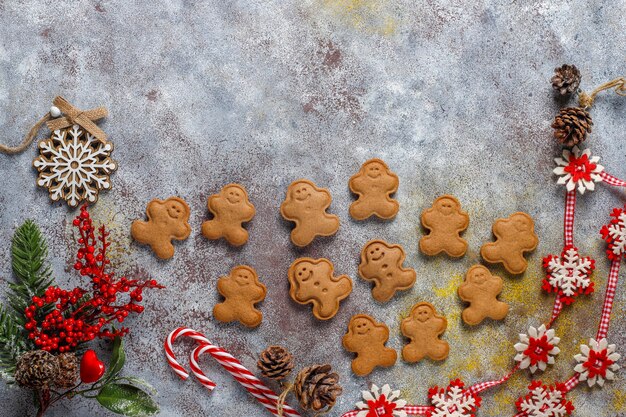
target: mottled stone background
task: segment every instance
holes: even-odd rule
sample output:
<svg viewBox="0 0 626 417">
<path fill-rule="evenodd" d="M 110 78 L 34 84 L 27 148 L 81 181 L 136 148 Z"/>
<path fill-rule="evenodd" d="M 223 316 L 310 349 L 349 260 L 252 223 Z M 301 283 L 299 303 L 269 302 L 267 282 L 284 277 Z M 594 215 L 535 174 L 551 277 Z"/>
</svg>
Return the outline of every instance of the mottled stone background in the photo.
<svg viewBox="0 0 626 417">
<path fill-rule="evenodd" d="M 561 251 L 564 188 L 556 185 L 551 172 L 558 149 L 551 136 L 550 122 L 562 102 L 556 101 L 548 81 L 555 66 L 574 62 L 583 72 L 585 90 L 626 72 L 626 6 L 620 0 L 526 1 L 377 0 L 235 1 L 0 1 L 0 122 L 2 143 L 18 143 L 31 124 L 47 110 L 54 95 L 61 94 L 84 109 L 105 104 L 111 115 L 102 125 L 115 145 L 114 157 L 119 163 L 111 191 L 102 193 L 92 215 L 109 225 L 116 240 L 113 259 L 118 272 L 153 277 L 167 285 L 167 290 L 145 294 L 146 313 L 129 321 L 127 373 L 144 378 L 156 386 L 163 416 L 256 416 L 269 415 L 208 357 L 202 363 L 220 386 L 210 395 L 195 381 L 181 382 L 168 368 L 160 345 L 168 332 L 180 324 L 197 328 L 253 368 L 257 353 L 269 344 L 283 344 L 295 352 L 299 366 L 328 361 L 340 373 L 345 392 L 331 416 L 349 410 L 369 383 L 391 383 L 412 403 L 425 403 L 428 387 L 459 376 L 469 383 L 501 376 L 511 365 L 516 334 L 549 318 L 553 298 L 540 292 L 542 256 Z M 0 155 L 0 274 L 3 282 L 13 280 L 9 260 L 10 236 L 26 218 L 36 218 L 48 239 L 58 284 L 70 288 L 81 281 L 71 267 L 76 247 L 70 222 L 75 213 L 63 204 L 50 204 L 46 191 L 37 188 L 31 162 L 37 152 L 34 146 L 19 156 Z M 443 362 L 403 363 L 361 379 L 350 374 L 351 355 L 341 348 L 341 339 L 351 314 L 368 313 L 391 326 L 390 346 L 400 350 L 403 344 L 398 324 L 416 301 L 431 301 L 448 319 L 449 358 Z M 512 305 L 505 322 L 487 322 L 471 328 L 460 322 L 462 304 L 455 293 L 466 269 L 480 260 L 479 245 L 490 239 L 492 222 L 519 209 L 533 215 L 540 243 L 524 276 L 511 276 L 499 267 L 490 268 L 506 280 L 501 298 Z M 556 326 L 562 349 L 556 364 L 540 377 L 550 382 L 569 376 L 579 344 L 595 334 L 608 268 L 598 231 L 612 208 L 625 200 L 624 192 L 603 187 L 579 199 L 575 236 L 581 252 L 597 258 L 596 293 L 565 309 Z M 287 267 L 297 256 L 329 257 L 338 271 L 354 278 L 354 290 L 334 319 L 324 323 L 314 320 L 309 308 L 295 304 L 288 296 Z M 281 219 L 278 208 L 289 182 L 304 176 L 331 190 L 334 200 L 330 210 L 342 218 L 339 233 L 298 251 L 289 242 L 290 224 Z M 348 178 L 371 156 L 384 158 L 400 178 L 400 213 L 392 222 L 353 222 L 349 217 Z M 176 246 L 175 258 L 164 262 L 128 238 L 131 220 L 142 217 L 149 199 L 181 195 L 191 205 L 192 236 Z M 420 212 L 442 193 L 454 193 L 470 214 L 469 251 L 463 259 L 426 258 L 417 251 Z M 262 326 L 253 330 L 214 322 L 211 312 L 218 299 L 215 280 L 239 262 L 254 266 L 268 289 Z M 358 255 L 364 242 L 375 237 L 404 245 L 408 264 L 419 272 L 415 287 L 383 305 L 373 302 L 368 284 L 357 277 Z M 240 250 L 202 238 L 199 225 L 208 217 L 206 198 L 230 181 L 245 184 L 258 213 L 249 226 L 250 242 Z M 626 177 L 624 135 L 626 99 L 605 93 L 593 108 L 594 130 L 588 143 L 611 173 Z M 571 395 L 579 416 L 626 416 L 626 376 L 623 372 L 603 389 L 577 388 Z M 530 376 L 519 372 L 508 385 L 485 393 L 481 416 L 513 415 L 515 398 L 525 393 Z M 1 384 L 0 415 L 7 416 L 33 415 L 30 394 Z M 50 416 L 109 415 L 92 400 L 77 399 L 55 406 Z M 626 341 L 626 295 L 618 292 L 609 339 L 623 346 Z"/>
</svg>

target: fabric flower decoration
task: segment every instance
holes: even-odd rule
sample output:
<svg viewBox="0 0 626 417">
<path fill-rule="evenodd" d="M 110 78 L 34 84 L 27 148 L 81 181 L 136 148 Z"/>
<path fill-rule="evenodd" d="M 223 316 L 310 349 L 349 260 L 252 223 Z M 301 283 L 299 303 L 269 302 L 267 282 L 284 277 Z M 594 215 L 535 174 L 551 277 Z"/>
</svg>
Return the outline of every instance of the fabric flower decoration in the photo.
<svg viewBox="0 0 626 417">
<path fill-rule="evenodd" d="M 560 338 L 556 337 L 553 329 L 546 329 L 546 326 L 542 324 L 539 328 L 529 327 L 528 334 L 519 334 L 520 342 L 513 346 L 518 353 L 514 358 L 519 364 L 521 369 L 529 368 L 533 374 L 538 368 L 542 371 L 546 369 L 547 364 L 554 364 L 554 356 L 558 354 L 560 350 L 556 345 L 560 342 Z"/>
<path fill-rule="evenodd" d="M 358 411 L 355 417 L 407 417 L 407 413 L 402 409 L 406 406 L 406 401 L 399 398 L 400 394 L 400 390 L 392 391 L 389 385 L 385 384 L 380 391 L 376 385 L 372 384 L 370 391 L 363 391 L 362 394 L 364 400 L 356 404 Z"/>
<path fill-rule="evenodd" d="M 568 191 L 573 191 L 577 186 L 579 193 L 584 194 L 586 190 L 592 191 L 596 188 L 594 183 L 602 181 L 601 173 L 604 171 L 604 167 L 598 164 L 599 157 L 591 155 L 590 149 L 586 149 L 581 153 L 578 147 L 574 146 L 571 151 L 564 149 L 562 158 L 554 158 L 558 166 L 552 171 L 559 176 L 557 184 L 565 184 Z"/>
<path fill-rule="evenodd" d="M 591 294 L 594 290 L 594 285 L 590 278 L 591 274 L 595 268 L 595 261 L 589 257 L 581 257 L 578 252 L 577 248 L 570 246 L 564 248 L 560 257 L 553 255 L 549 255 L 543 259 L 543 265 L 547 272 L 547 275 L 543 282 L 542 288 L 548 292 L 554 292 L 558 294 L 563 302 L 568 305 L 574 301 L 575 297 L 581 294 Z"/>
<path fill-rule="evenodd" d="M 564 384 L 558 384 L 554 387 L 545 385 L 540 381 L 533 381 L 528 387 L 530 391 L 526 396 L 518 399 L 516 405 L 519 413 L 525 417 L 564 417 L 570 415 L 574 410 L 573 404 L 565 398 L 566 390 Z"/>
<path fill-rule="evenodd" d="M 598 384 L 601 388 L 604 384 L 605 380 L 614 380 L 614 372 L 621 368 L 616 362 L 620 359 L 621 355 L 615 352 L 616 348 L 615 344 L 609 345 L 606 338 L 601 339 L 599 342 L 591 338 L 588 345 L 581 345 L 581 354 L 574 355 L 578 363 L 574 370 L 580 374 L 579 381 L 586 381 L 590 387 Z"/>
<path fill-rule="evenodd" d="M 434 408 L 426 413 L 426 417 L 475 417 L 475 414 L 481 403 L 481 398 L 477 395 L 464 388 L 464 383 L 458 379 L 453 381 L 445 388 L 441 388 L 437 386 L 430 388 L 428 396 Z"/>
<path fill-rule="evenodd" d="M 602 227 L 600 231 L 602 237 L 608 244 L 607 255 L 610 260 L 614 260 L 618 259 L 626 253 L 626 212 L 624 209 L 614 208 L 611 214 L 611 219 L 609 224 Z"/>
</svg>

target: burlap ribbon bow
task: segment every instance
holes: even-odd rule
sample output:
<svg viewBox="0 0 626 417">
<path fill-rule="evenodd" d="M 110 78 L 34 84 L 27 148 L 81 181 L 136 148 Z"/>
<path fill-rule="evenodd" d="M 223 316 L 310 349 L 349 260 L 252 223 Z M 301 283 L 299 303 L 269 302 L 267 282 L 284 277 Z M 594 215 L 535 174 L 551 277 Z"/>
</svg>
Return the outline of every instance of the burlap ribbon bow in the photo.
<svg viewBox="0 0 626 417">
<path fill-rule="evenodd" d="M 106 143 L 106 133 L 98 127 L 94 122 L 107 116 L 108 114 L 106 107 L 99 107 L 89 110 L 83 111 L 75 107 L 64 98 L 58 95 L 52 103 L 64 114 L 62 116 L 48 121 L 46 123 L 49 129 L 53 131 L 65 128 L 75 124 L 80 126 L 101 142 Z"/>
</svg>

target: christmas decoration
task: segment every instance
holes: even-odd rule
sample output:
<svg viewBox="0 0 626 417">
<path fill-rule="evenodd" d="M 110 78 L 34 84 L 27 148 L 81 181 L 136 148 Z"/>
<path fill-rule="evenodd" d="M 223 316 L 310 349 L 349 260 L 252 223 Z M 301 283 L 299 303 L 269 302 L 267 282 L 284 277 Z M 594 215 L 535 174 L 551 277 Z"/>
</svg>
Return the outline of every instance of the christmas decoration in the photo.
<svg viewBox="0 0 626 417">
<path fill-rule="evenodd" d="M 518 417 L 564 417 L 571 414 L 574 408 L 571 402 L 566 400 L 565 395 L 567 391 L 565 387 L 561 384 L 553 387 L 544 385 L 541 381 L 533 381 L 529 386 L 530 393 L 524 397 L 519 398 L 515 405 L 520 413 Z"/>
<path fill-rule="evenodd" d="M 515 349 L 518 353 L 514 359 L 520 363 L 520 368 L 523 369 L 529 368 L 533 374 L 537 369 L 542 371 L 546 369 L 547 364 L 554 364 L 554 356 L 558 354 L 561 350 L 556 346 L 560 340 L 557 336 L 556 338 L 554 329 L 547 329 L 543 324 L 537 328 L 530 326 L 527 334 L 519 334 L 520 342 L 514 345 Z"/>
<path fill-rule="evenodd" d="M 261 353 L 258 361 L 257 362 L 257 366 L 263 376 L 275 380 L 281 380 L 290 374 L 294 366 L 293 357 L 289 351 L 280 346 L 270 346 Z"/>
<path fill-rule="evenodd" d="M 59 365 L 56 357 L 48 352 L 41 350 L 34 350 L 25 353 L 18 358 L 15 373 L 15 381 L 21 386 L 31 388 L 39 388 L 48 387 L 59 372 Z"/>
<path fill-rule="evenodd" d="M 481 399 L 477 394 L 465 389 L 464 383 L 458 379 L 453 381 L 445 388 L 441 388 L 436 386 L 430 389 L 428 396 L 434 408 L 434 409 L 426 413 L 426 417 L 475 417 L 475 413 L 480 405 Z"/>
<path fill-rule="evenodd" d="M 93 383 L 99 380 L 103 375 L 105 371 L 105 366 L 103 362 L 99 360 L 95 351 L 90 349 L 83 354 L 80 365 L 80 378 L 83 383 Z"/>
<path fill-rule="evenodd" d="M 74 386 L 79 376 L 79 372 L 78 359 L 74 353 L 68 352 L 57 355 L 57 359 L 59 366 L 59 371 L 54 379 L 54 385 L 63 388 L 70 388 Z"/>
<path fill-rule="evenodd" d="M 96 203 L 100 189 L 111 189 L 110 174 L 117 169 L 117 164 L 110 157 L 114 145 L 106 140 L 106 135 L 94 122 L 107 116 L 107 108 L 101 107 L 85 111 L 75 107 L 62 97 L 58 96 L 54 99 L 52 108 L 30 129 L 20 146 L 12 147 L 0 144 L 0 153 L 15 154 L 25 151 L 32 142 L 41 128 L 45 123 L 52 132 L 50 138 L 39 142 L 40 155 L 32 162 L 38 173 L 37 185 L 47 188 L 52 201 L 65 200 L 70 207 L 76 207 L 82 202 Z"/>
<path fill-rule="evenodd" d="M 599 157 L 595 156 L 591 156 L 590 150 L 586 149 L 581 153 L 578 147 L 574 147 L 571 151 L 564 149 L 562 158 L 554 158 L 558 166 L 553 171 L 556 175 L 560 176 L 557 182 L 559 184 L 565 184 L 568 191 L 573 191 L 577 186 L 579 193 L 584 194 L 586 190 L 592 191 L 596 188 L 594 183 L 602 181 L 601 173 L 604 171 L 604 167 L 598 164 Z"/>
<path fill-rule="evenodd" d="M 575 358 L 578 363 L 574 370 L 580 374 L 579 381 L 586 381 L 590 387 L 596 385 L 603 387 L 605 380 L 614 380 L 614 372 L 621 368 L 616 362 L 620 359 L 621 355 L 616 352 L 616 346 L 613 344 L 609 345 L 606 338 L 598 340 L 591 338 L 588 345 L 580 345 L 581 353 L 576 355 Z"/>
<path fill-rule="evenodd" d="M 55 285 L 47 259 L 47 244 L 35 222 L 27 221 L 16 230 L 11 247 L 12 265 L 17 281 L 9 284 L 8 307 L 0 305 L 0 366 L 3 378 L 34 391 L 39 409 L 36 416 L 43 416 L 48 408 L 62 399 L 79 395 L 95 399 L 103 406 L 117 413 L 131 416 L 147 416 L 158 412 L 158 407 L 149 395 L 138 386 L 146 385 L 141 379 L 119 375 L 125 362 L 122 338 L 129 331 L 127 327 L 113 328 L 112 322 L 121 323 L 132 313 L 142 313 L 142 293 L 145 288 L 164 288 L 153 280 L 143 281 L 116 276 L 108 267 L 107 249 L 110 244 L 105 226 L 100 227 L 97 233 L 85 205 L 73 223 L 79 233 L 79 248 L 74 268 L 88 280 L 88 289 L 79 286 L 71 290 L 65 290 Z M 96 338 L 101 338 L 113 341 L 111 361 L 106 368 L 92 349 L 83 353 L 79 372 L 77 353 L 82 350 L 83 344 Z M 121 301 L 122 294 L 128 294 L 128 302 Z M 86 389 L 81 383 L 90 384 Z M 81 381 L 76 383 L 80 372 Z"/>
<path fill-rule="evenodd" d="M 37 185 L 48 188 L 51 200 L 56 201 L 65 199 L 70 207 L 76 207 L 82 200 L 93 204 L 97 201 L 99 190 L 111 188 L 109 176 L 117 167 L 117 163 L 110 158 L 113 147 L 112 143 L 103 143 L 77 125 L 73 125 L 71 128 L 54 131 L 49 139 L 39 142 L 40 156 L 33 161 L 33 165 L 39 172 Z"/>
<path fill-rule="evenodd" d="M 606 252 L 610 260 L 615 260 L 620 258 L 626 254 L 626 204 L 625 209 L 617 208 L 614 209 L 611 214 L 611 219 L 609 224 L 602 227 L 601 232 L 602 238 L 609 244 Z"/>
<path fill-rule="evenodd" d="M 590 278 L 591 274 L 595 268 L 595 261 L 589 257 L 579 257 L 578 249 L 572 246 L 566 246 L 563 251 L 560 257 L 554 255 L 550 255 L 544 258 L 543 265 L 547 272 L 547 275 L 543 282 L 542 288 L 548 292 L 555 292 L 565 304 L 570 305 L 579 294 L 591 294 L 594 289 L 594 285 Z"/>
<path fill-rule="evenodd" d="M 300 417 L 299 413 L 284 402 L 284 397 L 281 401 L 278 396 L 260 380 L 256 377 L 235 358 L 223 349 L 213 344 L 201 333 L 185 327 L 179 327 L 170 333 L 163 344 L 167 360 L 172 369 L 181 379 L 185 380 L 189 377 L 189 373 L 178 362 L 173 351 L 173 343 L 180 337 L 189 337 L 198 342 L 198 346 L 190 353 L 190 368 L 199 382 L 211 392 L 217 385 L 208 378 L 198 365 L 198 359 L 203 353 L 208 353 L 272 414 L 278 417 Z"/>
<path fill-rule="evenodd" d="M 555 118 L 552 127 L 554 130 L 554 136 L 559 142 L 565 146 L 571 147 L 579 144 L 585 140 L 588 133 L 591 133 L 593 124 L 591 116 L 584 108 L 576 107 L 568 107 L 560 110 L 560 112 Z"/>
<path fill-rule="evenodd" d="M 505 375 L 498 379 L 476 383 L 465 390 L 472 395 L 506 383 L 519 369 L 530 368 L 532 373 L 538 369 L 545 369 L 547 364 L 554 362 L 554 356 L 560 351 L 556 345 L 559 341 L 552 327 L 562 312 L 564 305 L 571 304 L 578 295 L 594 291 L 590 276 L 595 266 L 592 259 L 580 256 L 574 244 L 574 228 L 577 188 L 580 194 L 595 189 L 595 182 L 602 182 L 610 186 L 626 187 L 626 182 L 607 173 L 588 149 L 582 152 L 576 147 L 563 152 L 563 158 L 556 158 L 557 168 L 553 171 L 560 176 L 558 184 L 566 184 L 564 219 L 564 244 L 561 256 L 549 255 L 543 259 L 547 274 L 543 282 L 542 288 L 556 295 L 550 319 L 536 329 L 531 327 L 528 334 L 520 334 L 520 342 L 515 345 L 517 353 L 514 359 L 517 364 Z M 621 260 L 626 251 L 626 207 L 612 210 L 610 223 L 602 227 L 601 235 L 608 244 L 607 255 L 611 263 L 598 330 L 595 339 L 591 339 L 589 345 L 581 347 L 581 354 L 576 356 L 575 373 L 563 383 L 545 384 L 540 381 L 533 381 L 529 387 L 530 393 L 516 402 L 518 412 L 514 417 L 566 417 L 574 411 L 574 405 L 566 399 L 566 394 L 584 380 L 589 385 L 602 385 L 605 380 L 613 378 L 619 366 L 616 362 L 619 358 L 614 346 L 605 341 L 609 327 L 614 298 L 617 288 Z M 553 125 L 556 137 L 566 146 L 571 147 L 582 141 L 591 130 L 591 118 L 585 109 L 591 107 L 598 93 L 605 90 L 614 89 L 615 93 L 626 97 L 626 78 L 621 77 L 601 85 L 589 94 L 582 92 L 578 94 L 580 108 L 563 109 Z M 405 405 L 403 409 L 409 416 L 420 416 L 433 415 L 433 406 Z M 441 416 L 463 416 L 457 406 L 441 410 Z M 361 410 L 357 409 L 346 413 L 341 417 L 356 417 Z"/>
<path fill-rule="evenodd" d="M 577 67 L 574 65 L 565 64 L 554 69 L 555 75 L 551 79 L 552 87 L 561 95 L 569 95 L 577 92 L 581 79 L 581 74 Z"/>
<path fill-rule="evenodd" d="M 317 411 L 328 408 L 329 409 L 334 405 L 337 398 L 342 392 L 342 387 L 338 384 L 339 378 L 337 373 L 332 372 L 330 364 L 312 365 L 301 370 L 296 377 L 294 384 L 294 393 L 300 404 L 303 409 Z"/>
<path fill-rule="evenodd" d="M 405 400 L 400 399 L 400 391 L 392 391 L 389 385 L 385 384 L 380 390 L 376 385 L 372 384 L 370 391 L 362 391 L 363 401 L 357 403 L 356 406 L 360 410 L 355 417 L 406 417 L 407 413 L 403 409 L 406 404 Z"/>
</svg>

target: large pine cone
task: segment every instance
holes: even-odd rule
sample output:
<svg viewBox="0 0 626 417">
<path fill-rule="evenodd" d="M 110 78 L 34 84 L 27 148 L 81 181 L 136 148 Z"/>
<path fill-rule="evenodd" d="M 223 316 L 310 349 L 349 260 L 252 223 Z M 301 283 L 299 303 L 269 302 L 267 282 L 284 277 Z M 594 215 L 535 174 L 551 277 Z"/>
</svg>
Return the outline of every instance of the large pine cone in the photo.
<svg viewBox="0 0 626 417">
<path fill-rule="evenodd" d="M 258 361 L 257 362 L 257 366 L 264 377 L 275 380 L 281 380 L 291 373 L 294 366 L 292 354 L 286 349 L 280 346 L 270 346 L 261 353 Z"/>
<path fill-rule="evenodd" d="M 331 366 L 327 364 L 325 365 L 315 365 L 307 367 L 301 370 L 296 377 L 294 384 L 294 393 L 300 404 L 303 409 L 317 411 L 334 406 L 336 400 L 342 393 L 342 387 L 338 384 L 339 378 L 338 374 L 331 371 Z"/>
<path fill-rule="evenodd" d="M 562 144 L 569 147 L 577 145 L 586 139 L 587 133 L 591 133 L 593 124 L 591 116 L 586 110 L 580 107 L 568 107 L 560 110 L 560 113 L 556 116 L 552 126 L 554 130 L 554 137 Z"/>
<path fill-rule="evenodd" d="M 74 353 L 63 353 L 57 356 L 59 367 L 59 371 L 54 378 L 54 385 L 63 388 L 70 388 L 75 385 L 79 375 L 78 359 Z"/>
<path fill-rule="evenodd" d="M 46 351 L 40 350 L 35 350 L 24 353 L 17 360 L 16 368 L 14 376 L 16 381 L 20 386 L 32 388 L 37 388 L 48 387 L 59 372 L 59 364 L 56 356 Z"/>
<path fill-rule="evenodd" d="M 561 95 L 567 95 L 575 93 L 580 85 L 581 75 L 579 71 L 575 65 L 564 64 L 561 67 L 555 68 L 555 75 L 552 77 L 551 82 L 554 89 Z"/>
</svg>

